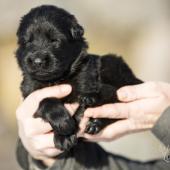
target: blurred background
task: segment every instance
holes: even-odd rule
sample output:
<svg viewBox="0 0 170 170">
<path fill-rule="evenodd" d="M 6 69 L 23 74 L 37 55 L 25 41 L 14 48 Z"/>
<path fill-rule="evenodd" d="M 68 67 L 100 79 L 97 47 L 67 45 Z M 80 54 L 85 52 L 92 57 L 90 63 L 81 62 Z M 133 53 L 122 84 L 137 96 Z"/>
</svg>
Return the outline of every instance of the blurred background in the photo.
<svg viewBox="0 0 170 170">
<path fill-rule="evenodd" d="M 17 46 L 16 41 L 16 31 L 21 17 L 33 7 L 44 4 L 53 4 L 64 8 L 76 16 L 80 24 L 84 26 L 85 30 L 85 37 L 86 37 L 90 47 L 89 52 L 98 54 L 115 53 L 123 56 L 126 61 L 130 66 L 138 77 L 146 81 L 149 80 L 156 80 L 170 82 L 170 76 L 169 78 L 170 71 L 169 67 L 170 59 L 170 50 L 169 46 L 170 42 L 170 0 L 118 0 L 120 1 L 112 0 L 69 0 L 44 0 L 28 1 L 24 0 L 20 1 L 14 0 L 1 0 L 0 3 L 0 140 L 0 170 L 7 170 L 11 169 L 15 170 L 19 169 L 15 159 L 15 148 L 17 136 L 17 125 L 15 115 L 15 110 L 20 102 L 21 96 L 19 89 L 19 85 L 21 81 L 21 74 L 17 66 L 15 59 L 15 51 Z M 126 156 L 133 159 L 142 160 L 147 160 L 162 157 L 162 152 L 161 145 L 157 139 L 149 132 L 145 132 L 136 134 L 129 135 L 111 143 L 101 143 L 107 150 Z"/>
</svg>

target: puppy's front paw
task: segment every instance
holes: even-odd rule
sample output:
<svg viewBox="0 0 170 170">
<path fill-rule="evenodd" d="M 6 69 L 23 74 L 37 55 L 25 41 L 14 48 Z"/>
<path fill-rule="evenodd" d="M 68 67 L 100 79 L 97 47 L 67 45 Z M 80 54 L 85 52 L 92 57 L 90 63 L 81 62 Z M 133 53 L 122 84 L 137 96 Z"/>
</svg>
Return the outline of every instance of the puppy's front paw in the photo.
<svg viewBox="0 0 170 170">
<path fill-rule="evenodd" d="M 52 121 L 52 118 L 50 123 L 54 131 L 55 131 L 60 135 L 64 135 L 66 136 L 71 135 L 75 133 L 76 133 L 76 132 L 78 128 L 75 121 L 72 117 L 67 116 L 65 117 L 61 117 L 56 120 L 54 118 Z"/>
<path fill-rule="evenodd" d="M 111 124 L 121 119 L 109 119 L 105 118 L 99 119 L 96 118 L 96 119 L 91 118 L 88 123 L 86 127 L 85 132 L 89 134 L 96 134 L 102 130 L 104 128 L 110 124 Z"/>
<path fill-rule="evenodd" d="M 92 134 L 97 134 L 102 128 L 102 123 L 100 119 L 93 119 L 91 118 L 88 123 L 85 130 L 85 133 Z"/>
<path fill-rule="evenodd" d="M 77 132 L 78 126 L 75 121 L 71 116 L 67 109 L 66 109 L 62 103 L 55 98 L 47 98 L 42 101 L 41 102 L 39 107 L 34 116 L 35 117 L 40 117 L 47 122 L 49 122 L 53 129 L 55 131 L 60 135 L 71 135 Z"/>
<path fill-rule="evenodd" d="M 77 144 L 77 136 L 74 134 L 69 136 L 55 135 L 54 138 L 54 143 L 56 147 L 57 148 L 63 151 L 68 151 Z"/>
<path fill-rule="evenodd" d="M 87 107 L 93 106 L 96 102 L 96 101 L 95 97 L 91 96 L 82 96 L 80 100 L 80 103 L 82 103 L 86 105 L 86 107 L 89 106 Z"/>
</svg>

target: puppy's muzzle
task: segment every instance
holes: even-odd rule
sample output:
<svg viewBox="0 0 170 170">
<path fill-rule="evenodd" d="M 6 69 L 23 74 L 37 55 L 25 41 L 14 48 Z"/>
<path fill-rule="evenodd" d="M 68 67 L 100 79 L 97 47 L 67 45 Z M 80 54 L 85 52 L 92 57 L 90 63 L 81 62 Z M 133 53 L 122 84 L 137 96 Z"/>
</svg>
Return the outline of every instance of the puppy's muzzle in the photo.
<svg viewBox="0 0 170 170">
<path fill-rule="evenodd" d="M 52 68 L 54 63 L 56 63 L 56 61 L 54 61 L 54 57 L 51 55 L 47 53 L 43 53 L 37 52 L 26 56 L 25 60 L 27 68 L 27 70 L 32 71 L 30 72 L 41 71 L 46 71 Z"/>
<path fill-rule="evenodd" d="M 43 68 L 44 66 L 48 65 L 49 59 L 50 61 L 49 56 L 38 54 L 40 55 L 31 55 L 26 57 L 26 62 L 28 65 L 29 66 L 33 67 L 34 66 L 39 68 Z"/>
</svg>

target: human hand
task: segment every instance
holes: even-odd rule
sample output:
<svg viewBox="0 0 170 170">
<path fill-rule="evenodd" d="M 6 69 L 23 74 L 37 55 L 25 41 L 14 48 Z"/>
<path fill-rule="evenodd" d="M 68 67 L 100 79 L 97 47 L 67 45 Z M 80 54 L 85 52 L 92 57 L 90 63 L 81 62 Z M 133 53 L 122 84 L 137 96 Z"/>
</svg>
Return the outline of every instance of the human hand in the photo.
<svg viewBox="0 0 170 170">
<path fill-rule="evenodd" d="M 35 159 L 41 160 L 48 166 L 52 165 L 54 161 L 53 157 L 58 155 L 61 151 L 55 148 L 53 140 L 54 135 L 52 131 L 52 128 L 49 123 L 45 122 L 40 118 L 33 118 L 33 116 L 38 108 L 40 101 L 44 99 L 45 98 L 51 97 L 62 98 L 68 95 L 71 91 L 71 86 L 67 85 L 59 85 L 57 86 L 49 87 L 39 90 L 36 91 L 32 93 L 26 98 L 25 99 L 18 108 L 16 112 L 16 115 L 18 124 L 19 136 L 24 146 L 31 156 Z M 69 110 L 72 115 L 78 106 L 75 104 L 65 104 L 65 107 Z"/>
<path fill-rule="evenodd" d="M 147 82 L 139 85 L 127 86 L 120 88 L 117 92 L 118 99 L 123 103 L 107 104 L 99 107 L 87 109 L 84 114 L 85 116 L 84 120 L 82 121 L 80 125 L 82 129 L 85 129 L 86 123 L 90 117 L 97 118 L 122 119 L 110 125 L 109 125 L 98 134 L 94 135 L 84 134 L 80 134 L 85 138 L 92 141 L 110 141 L 120 137 L 129 133 L 141 131 L 145 130 L 150 129 L 154 126 L 156 122 L 163 112 L 170 104 L 170 84 L 165 83 L 161 82 Z"/>
</svg>

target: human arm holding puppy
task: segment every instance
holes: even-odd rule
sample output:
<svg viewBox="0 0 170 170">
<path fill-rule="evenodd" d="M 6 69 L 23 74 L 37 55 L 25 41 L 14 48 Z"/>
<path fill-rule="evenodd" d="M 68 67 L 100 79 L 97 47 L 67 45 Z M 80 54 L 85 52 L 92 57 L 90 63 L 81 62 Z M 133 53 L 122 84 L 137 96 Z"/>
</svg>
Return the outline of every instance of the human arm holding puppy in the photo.
<svg viewBox="0 0 170 170">
<path fill-rule="evenodd" d="M 21 104 L 18 108 L 16 112 L 17 121 L 20 140 L 18 144 L 18 148 L 17 152 L 25 152 L 24 155 L 28 154 L 24 151 L 24 147 L 26 150 L 33 159 L 42 161 L 45 165 L 50 166 L 54 163 L 55 159 L 52 158 L 54 157 L 61 153 L 61 151 L 55 148 L 53 140 L 54 135 L 52 132 L 52 128 L 49 123 L 44 122 L 41 118 L 36 118 L 36 120 L 33 116 L 38 108 L 40 101 L 44 99 L 44 98 L 51 97 L 62 98 L 68 95 L 71 91 L 71 86 L 67 85 L 61 85 L 57 86 L 49 87 L 39 90 L 38 90 L 29 95 Z M 25 163 L 27 162 L 24 162 L 29 160 L 24 160 L 23 155 L 22 153 L 18 153 L 17 156 L 21 166 L 25 166 L 25 164 L 29 164 L 29 162 Z M 67 104 L 66 107 L 70 112 L 72 115 L 73 113 L 73 109 L 74 111 L 77 106 L 75 105 L 71 105 Z"/>
<path fill-rule="evenodd" d="M 158 127 L 155 132 L 159 131 L 159 127 L 160 126 L 155 125 L 158 119 L 165 116 L 168 117 L 167 120 L 169 122 L 170 116 L 164 113 L 165 114 L 161 115 L 170 104 L 170 85 L 166 83 L 149 82 L 138 85 L 124 87 L 118 90 L 117 93 L 119 99 L 123 103 L 108 104 L 95 108 L 90 108 L 85 111 L 85 115 L 80 124 L 81 132 L 80 130 L 79 136 L 82 136 L 92 141 L 110 141 L 120 137 L 129 133 L 150 129 L 156 126 Z M 33 160 L 41 162 L 48 167 L 50 167 L 57 161 L 54 157 L 61 153 L 61 151 L 55 148 L 53 140 L 53 135 L 51 126 L 47 123 L 43 122 L 41 118 L 34 119 L 33 115 L 36 111 L 41 100 L 48 97 L 52 97 L 61 98 L 67 96 L 71 91 L 71 87 L 67 85 L 60 85 L 39 90 L 34 92 L 27 97 L 17 109 L 17 116 L 20 141 L 19 143 L 18 156 L 19 161 L 24 167 L 26 163 L 23 160 L 22 148 L 20 148 L 21 143 L 28 153 L 27 152 L 27 156 Z M 98 117 L 103 118 L 103 117 L 113 119 L 119 118 L 123 119 L 116 122 L 103 129 L 100 133 L 96 135 L 92 135 L 84 134 L 83 131 L 89 118 L 90 117 Z M 145 166 L 145 165 L 128 160 L 123 159 L 114 155 L 113 161 L 117 159 L 120 165 L 122 161 L 122 165 L 127 164 L 127 167 L 132 165 L 134 169 L 139 166 Z M 72 115 L 77 107 L 76 105 L 65 105 Z M 169 123 L 165 123 L 164 127 L 169 130 Z M 169 166 L 159 162 L 158 161 L 158 166 Z M 109 167 L 115 165 L 111 160 Z M 149 162 L 146 166 L 153 166 Z M 166 145 L 167 138 L 163 141 Z M 30 167 L 31 162 L 27 162 Z M 39 169 L 44 169 L 40 165 Z M 159 135 L 160 133 L 156 133 L 160 139 Z M 105 153 L 103 153 L 104 157 L 106 156 Z M 112 155 L 106 155 L 109 157 Z"/>
<path fill-rule="evenodd" d="M 117 91 L 117 95 L 121 103 L 109 104 L 104 105 L 96 108 L 90 108 L 85 111 L 85 117 L 102 118 L 118 119 L 122 119 L 110 125 L 103 130 L 99 134 L 95 135 L 84 134 L 84 137 L 90 140 L 95 141 L 110 141 L 120 137 L 129 133 L 131 133 L 145 130 L 152 129 L 155 135 L 162 140 L 162 142 L 168 146 L 170 142 L 170 133 L 166 133 L 170 127 L 169 123 L 170 119 L 170 112 L 165 114 L 162 113 L 170 106 L 170 84 L 162 82 L 147 82 L 139 85 L 127 86 L 121 88 Z M 167 139 L 162 132 L 169 134 L 169 138 Z M 81 126 L 83 129 L 86 125 L 82 122 Z M 161 139 L 162 137 L 163 135 L 164 139 Z"/>
</svg>

